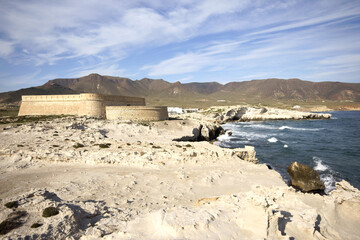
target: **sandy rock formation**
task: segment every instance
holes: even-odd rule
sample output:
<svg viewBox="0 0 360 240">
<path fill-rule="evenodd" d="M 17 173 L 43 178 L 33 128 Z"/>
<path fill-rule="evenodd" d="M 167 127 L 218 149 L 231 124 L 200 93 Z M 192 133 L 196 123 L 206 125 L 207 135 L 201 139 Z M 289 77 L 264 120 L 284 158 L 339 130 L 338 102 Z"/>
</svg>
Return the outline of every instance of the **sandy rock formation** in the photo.
<svg viewBox="0 0 360 240">
<path fill-rule="evenodd" d="M 243 150 L 239 149 L 235 150 L 236 155 L 241 159 L 243 159 L 243 160 L 257 164 L 259 162 L 257 158 L 256 157 L 256 152 L 254 147 L 252 146 L 245 146 Z"/>
<path fill-rule="evenodd" d="M 321 191 L 325 189 L 325 187 L 324 183 L 320 180 L 320 176 L 319 173 L 310 167 L 300 163 L 296 162 L 292 162 L 289 166 L 287 170 L 290 176 L 291 180 L 291 185 L 305 192 L 317 191 Z"/>
<path fill-rule="evenodd" d="M 279 173 L 270 169 L 264 164 L 254 164 L 256 157 L 255 149 L 251 147 L 236 149 L 224 149 L 205 141 L 199 142 L 178 142 L 173 140 L 187 135 L 193 137 L 193 131 L 203 124 L 190 119 L 149 123 L 129 123 L 82 118 L 61 118 L 18 125 L 8 125 L 1 128 L 0 136 L 0 222 L 13 219 L 22 223 L 0 238 L 4 239 L 129 239 L 360 239 L 360 217 L 360 192 L 345 181 L 337 183 L 335 190 L 326 195 L 303 193 L 285 184 Z M 59 209 L 59 214 L 48 218 L 41 217 L 43 210 L 51 206 Z M 18 201 L 16 212 L 24 211 L 26 215 L 9 215 L 15 210 L 4 207 L 6 202 Z M 38 223 L 40 227 L 30 228 L 34 223 Z"/>
<path fill-rule="evenodd" d="M 283 120 L 292 119 L 296 120 L 307 119 L 329 119 L 331 116 L 331 114 L 319 113 L 304 112 L 292 110 L 279 109 L 267 107 L 261 107 L 239 106 L 229 106 L 223 107 L 212 107 L 203 111 L 199 113 L 193 113 L 183 115 L 196 119 L 200 119 L 219 123 L 223 123 L 231 121 L 245 121 L 268 120 Z"/>
</svg>

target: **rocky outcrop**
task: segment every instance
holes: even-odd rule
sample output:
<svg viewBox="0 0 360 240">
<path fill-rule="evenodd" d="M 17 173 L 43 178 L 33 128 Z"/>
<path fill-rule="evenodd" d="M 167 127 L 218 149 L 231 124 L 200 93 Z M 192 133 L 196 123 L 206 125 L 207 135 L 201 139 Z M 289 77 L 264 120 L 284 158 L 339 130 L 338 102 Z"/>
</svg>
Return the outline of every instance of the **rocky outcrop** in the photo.
<svg viewBox="0 0 360 240">
<path fill-rule="evenodd" d="M 235 152 L 237 156 L 241 159 L 245 161 L 251 162 L 257 164 L 259 162 L 257 158 L 256 157 L 256 152 L 254 147 L 252 146 L 246 146 L 242 149 L 238 148 Z"/>
<path fill-rule="evenodd" d="M 220 125 L 211 123 L 202 123 L 200 127 L 200 135 L 197 140 L 200 141 L 212 141 L 222 134 L 224 134 L 224 130 Z"/>
<path fill-rule="evenodd" d="M 265 107 L 236 106 L 228 106 L 226 107 L 212 107 L 207 109 L 200 113 L 196 113 L 186 114 L 184 116 L 194 119 L 205 121 L 210 121 L 222 124 L 222 123 L 234 121 L 245 121 L 268 120 L 291 120 L 314 119 L 327 119 L 331 118 L 331 114 L 306 112 Z"/>
<path fill-rule="evenodd" d="M 291 185 L 305 192 L 309 192 L 320 191 L 324 190 L 325 187 L 323 182 L 320 179 L 319 173 L 308 166 L 305 165 L 297 162 L 292 162 L 289 166 L 287 170 L 291 178 Z"/>
<path fill-rule="evenodd" d="M 218 124 L 213 123 L 209 122 L 202 122 L 195 120 L 191 121 L 189 121 L 184 124 L 185 126 L 187 123 L 186 131 L 183 132 L 184 136 L 183 136 L 179 138 L 175 138 L 174 141 L 212 141 L 222 134 L 224 134 L 224 129 Z"/>
<path fill-rule="evenodd" d="M 236 121 L 240 121 L 263 120 L 276 120 L 293 119 L 297 120 L 306 119 L 328 119 L 332 116 L 330 114 L 316 113 L 304 112 L 289 110 L 261 107 L 263 108 L 249 107 L 234 107 L 224 111 L 215 119 L 221 122 Z"/>
</svg>

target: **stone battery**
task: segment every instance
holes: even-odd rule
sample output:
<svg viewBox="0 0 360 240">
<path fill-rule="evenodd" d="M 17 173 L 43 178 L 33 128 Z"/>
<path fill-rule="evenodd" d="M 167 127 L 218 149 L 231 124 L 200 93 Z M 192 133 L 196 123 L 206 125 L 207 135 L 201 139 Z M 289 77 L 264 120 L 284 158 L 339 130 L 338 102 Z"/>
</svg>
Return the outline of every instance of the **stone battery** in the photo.
<svg viewBox="0 0 360 240">
<path fill-rule="evenodd" d="M 105 117 L 105 106 L 145 106 L 145 98 L 123 96 L 109 95 L 105 95 L 90 93 L 81 93 L 83 94 L 61 95 L 28 95 L 22 96 L 22 101 L 18 116 L 27 115 L 75 115 L 82 116 Z"/>
</svg>

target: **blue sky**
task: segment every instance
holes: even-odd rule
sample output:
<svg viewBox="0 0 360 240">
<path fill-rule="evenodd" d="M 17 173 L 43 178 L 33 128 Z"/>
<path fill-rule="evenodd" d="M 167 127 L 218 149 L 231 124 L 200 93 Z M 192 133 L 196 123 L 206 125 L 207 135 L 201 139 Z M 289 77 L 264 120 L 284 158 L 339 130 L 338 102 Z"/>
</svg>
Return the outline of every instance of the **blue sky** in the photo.
<svg viewBox="0 0 360 240">
<path fill-rule="evenodd" d="M 360 1 L 330 0 L 221 0 L 183 0 L 175 1 L 161 0 L 141 1 L 111 0 L 101 1 L 89 0 L 83 1 L 63 0 L 59 1 L 43 0 L 0 0 L 0 92 L 41 85 L 50 79 L 79 77 L 94 73 L 140 79 L 145 77 L 165 79 L 170 82 L 201 82 L 216 81 L 222 83 L 255 79 L 274 78 L 297 78 L 313 81 L 327 81 L 360 82 Z"/>
</svg>

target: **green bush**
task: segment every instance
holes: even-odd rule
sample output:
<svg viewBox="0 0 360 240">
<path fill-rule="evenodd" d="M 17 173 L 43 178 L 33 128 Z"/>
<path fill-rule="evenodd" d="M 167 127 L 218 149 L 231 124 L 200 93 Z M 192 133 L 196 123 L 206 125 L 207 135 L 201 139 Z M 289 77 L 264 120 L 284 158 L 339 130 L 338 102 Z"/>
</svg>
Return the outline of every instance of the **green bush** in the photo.
<svg viewBox="0 0 360 240">
<path fill-rule="evenodd" d="M 6 202 L 5 207 L 12 209 L 10 208 L 17 208 L 19 204 L 18 203 L 17 201 L 12 201 L 7 203 Z"/>
<path fill-rule="evenodd" d="M 4 221 L 0 223 L 0 235 L 2 235 L 6 234 L 12 230 L 19 227 L 19 223 L 17 222 L 16 222 L 9 220 L 4 220 Z"/>
<path fill-rule="evenodd" d="M 37 223 L 35 223 L 31 225 L 31 228 L 37 228 L 43 225 L 44 224 Z"/>
<path fill-rule="evenodd" d="M 27 214 L 27 212 L 25 211 L 14 211 L 8 215 L 7 219 L 0 223 L 0 235 L 3 235 L 8 233 L 14 229 L 18 228 L 19 227 L 23 224 L 23 219 Z"/>
<path fill-rule="evenodd" d="M 102 148 L 109 148 L 111 144 L 110 143 L 106 143 L 104 144 L 99 144 L 99 147 Z"/>
<path fill-rule="evenodd" d="M 58 214 L 59 214 L 59 212 L 57 208 L 53 207 L 48 207 L 44 209 L 43 212 L 42 216 L 47 218 L 48 217 L 54 216 Z"/>
</svg>

